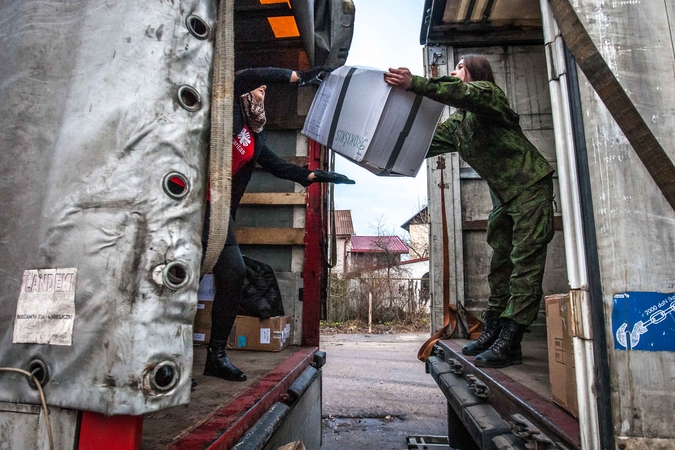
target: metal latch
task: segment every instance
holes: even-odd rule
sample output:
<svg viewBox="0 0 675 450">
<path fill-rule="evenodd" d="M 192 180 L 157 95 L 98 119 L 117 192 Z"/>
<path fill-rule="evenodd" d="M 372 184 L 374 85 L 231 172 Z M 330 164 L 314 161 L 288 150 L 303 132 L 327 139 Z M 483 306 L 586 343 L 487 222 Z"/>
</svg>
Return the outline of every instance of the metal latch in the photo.
<svg viewBox="0 0 675 450">
<path fill-rule="evenodd" d="M 462 375 L 464 369 L 462 364 L 457 360 L 453 358 L 448 359 L 448 363 L 451 367 L 452 370 L 454 374 L 458 375 Z"/>
<path fill-rule="evenodd" d="M 447 64 L 447 51 L 445 46 L 435 46 L 427 45 L 427 51 L 428 61 L 429 65 L 443 65 Z"/>
<path fill-rule="evenodd" d="M 474 392 L 475 395 L 482 398 L 488 398 L 489 394 L 489 388 L 486 384 L 481 381 L 474 375 L 467 375 L 466 377 L 469 389 Z"/>
<path fill-rule="evenodd" d="M 511 416 L 512 420 L 509 421 L 513 434 L 527 441 L 526 447 L 533 450 L 551 450 L 559 448 L 555 444 L 527 419 L 520 414 L 515 414 Z"/>
</svg>

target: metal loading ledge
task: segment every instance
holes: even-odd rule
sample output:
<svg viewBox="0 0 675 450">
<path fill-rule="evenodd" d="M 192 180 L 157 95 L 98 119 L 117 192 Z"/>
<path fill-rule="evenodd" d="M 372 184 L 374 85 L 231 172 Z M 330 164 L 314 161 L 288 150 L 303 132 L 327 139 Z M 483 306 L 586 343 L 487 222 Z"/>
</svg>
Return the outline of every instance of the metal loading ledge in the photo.
<svg viewBox="0 0 675 450">
<path fill-rule="evenodd" d="M 426 370 L 435 380 L 448 401 L 448 432 L 451 445 L 462 449 L 479 448 L 483 450 L 496 449 L 500 450 L 533 448 L 542 449 L 581 449 L 578 421 L 551 401 L 511 378 L 498 369 L 474 367 L 473 358 L 462 355 L 461 346 L 451 340 L 441 340 L 436 343 L 433 354 L 426 363 Z M 455 427 L 465 428 L 468 433 L 453 431 Z"/>
</svg>

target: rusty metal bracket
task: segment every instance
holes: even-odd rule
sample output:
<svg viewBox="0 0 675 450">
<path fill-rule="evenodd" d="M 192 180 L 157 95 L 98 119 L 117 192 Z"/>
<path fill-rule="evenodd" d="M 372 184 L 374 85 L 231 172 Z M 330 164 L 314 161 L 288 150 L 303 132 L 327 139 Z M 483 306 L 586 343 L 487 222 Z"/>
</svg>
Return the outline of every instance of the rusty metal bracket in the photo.
<svg viewBox="0 0 675 450">
<path fill-rule="evenodd" d="M 490 391 L 489 387 L 484 383 L 478 379 L 475 375 L 467 375 L 466 379 L 470 390 L 474 392 L 475 395 L 482 398 L 488 398 Z"/>
<path fill-rule="evenodd" d="M 458 375 L 462 375 L 464 372 L 464 368 L 462 364 L 457 360 L 453 358 L 448 359 L 448 363 L 451 367 L 454 374 Z"/>
<path fill-rule="evenodd" d="M 514 414 L 511 416 L 512 420 L 508 422 L 510 423 L 513 434 L 527 441 L 526 445 L 529 449 L 536 450 L 552 450 L 560 448 L 550 439 L 546 436 L 535 426 L 521 414 Z"/>
</svg>

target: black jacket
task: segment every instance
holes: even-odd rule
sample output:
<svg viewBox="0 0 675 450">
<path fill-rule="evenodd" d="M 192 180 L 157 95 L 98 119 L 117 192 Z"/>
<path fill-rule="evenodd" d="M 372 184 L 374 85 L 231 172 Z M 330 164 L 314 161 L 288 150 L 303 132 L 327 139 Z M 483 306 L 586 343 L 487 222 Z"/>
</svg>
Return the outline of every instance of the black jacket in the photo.
<svg viewBox="0 0 675 450">
<path fill-rule="evenodd" d="M 260 134 L 252 133 L 254 137 L 254 154 L 251 160 L 246 163 L 232 178 L 231 207 L 231 216 L 234 218 L 240 202 L 253 173 L 256 163 L 260 164 L 262 168 L 276 177 L 293 181 L 304 186 L 309 186 L 312 182 L 306 179 L 312 171 L 305 168 L 292 164 L 286 162 L 277 156 L 265 143 L 265 135 L 263 131 Z M 243 120 L 239 108 L 235 108 L 234 117 L 233 137 L 237 135 L 243 127 Z"/>
</svg>

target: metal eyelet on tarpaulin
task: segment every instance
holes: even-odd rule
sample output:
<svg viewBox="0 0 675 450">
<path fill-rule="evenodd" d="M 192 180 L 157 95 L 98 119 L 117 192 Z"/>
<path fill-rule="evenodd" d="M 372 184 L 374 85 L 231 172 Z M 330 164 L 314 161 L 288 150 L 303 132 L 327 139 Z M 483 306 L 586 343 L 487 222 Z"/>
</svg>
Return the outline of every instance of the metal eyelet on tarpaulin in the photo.
<svg viewBox="0 0 675 450">
<path fill-rule="evenodd" d="M 192 35 L 196 38 L 200 40 L 205 40 L 209 38 L 211 30 L 211 27 L 200 17 L 196 15 L 192 14 L 186 18 L 186 26 Z"/>
<path fill-rule="evenodd" d="M 26 368 L 37 358 L 45 364 L 47 403 L 63 408 L 97 412 L 107 415 L 140 415 L 189 402 L 192 360 L 192 324 L 196 307 L 207 174 L 212 71 L 217 4 L 201 0 L 185 0 L 181 2 L 100 2 L 81 0 L 64 9 L 59 3 L 0 2 L 0 33 L 6 37 L 0 57 L 0 79 L 13 81 L 0 86 L 0 97 L 5 113 L 0 118 L 0 162 L 10 183 L 0 194 L 2 270 L 0 281 L 0 367 Z M 26 318 L 40 317 L 44 324 L 33 336 L 14 338 L 17 306 L 22 284 L 28 296 L 43 296 L 49 303 L 60 296 L 53 279 L 73 276 L 69 300 L 73 312 L 22 315 Z M 0 402 L 36 404 L 39 394 L 21 376 L 0 373 Z M 167 175 L 182 178 L 186 189 L 167 193 L 163 184 Z M 156 368 L 149 389 L 144 388 L 148 367 Z M 158 284 L 153 273 L 159 265 L 168 270 Z M 175 100 L 181 86 L 188 86 L 180 92 L 186 108 Z M 27 287 L 24 270 L 36 280 Z"/>
<path fill-rule="evenodd" d="M 202 103 L 201 96 L 197 90 L 190 86 L 185 85 L 179 87 L 177 94 L 177 98 L 179 103 L 182 107 L 188 111 L 193 112 L 198 111 L 201 107 Z"/>
</svg>

